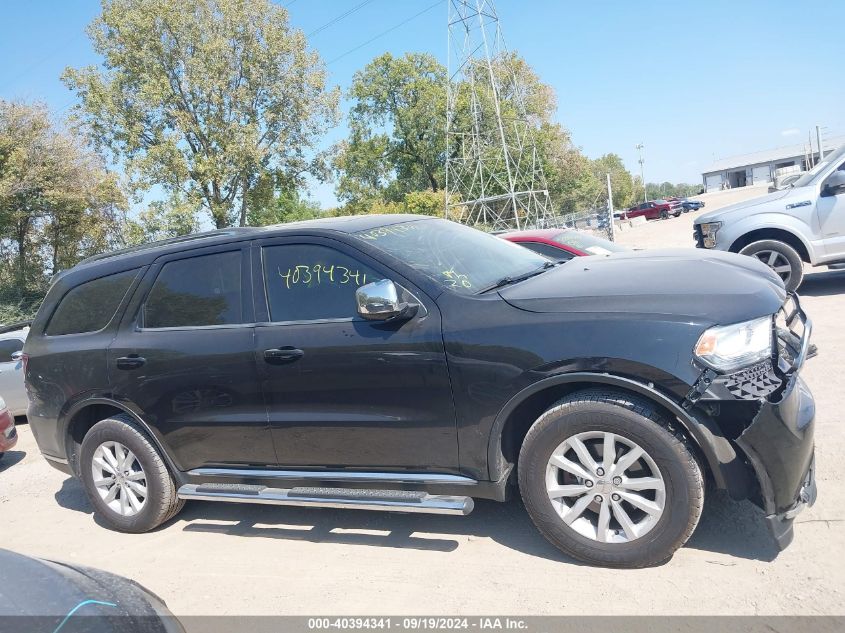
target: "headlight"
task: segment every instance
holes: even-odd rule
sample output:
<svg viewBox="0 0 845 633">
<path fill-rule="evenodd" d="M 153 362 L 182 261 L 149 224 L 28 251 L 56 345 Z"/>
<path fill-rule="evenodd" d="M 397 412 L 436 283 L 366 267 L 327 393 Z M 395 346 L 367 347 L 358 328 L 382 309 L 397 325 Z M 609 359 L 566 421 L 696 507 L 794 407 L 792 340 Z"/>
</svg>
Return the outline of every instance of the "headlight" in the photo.
<svg viewBox="0 0 845 633">
<path fill-rule="evenodd" d="M 714 222 L 710 223 L 704 223 L 700 224 L 700 228 L 703 239 L 703 244 L 705 248 L 714 248 L 716 245 L 716 234 L 722 225 L 722 222 Z"/>
<path fill-rule="evenodd" d="M 698 340 L 694 350 L 696 357 L 715 370 L 723 372 L 730 372 L 766 359 L 772 355 L 772 317 L 764 317 L 754 320 L 730 325 L 713 327 L 705 331 Z"/>
</svg>

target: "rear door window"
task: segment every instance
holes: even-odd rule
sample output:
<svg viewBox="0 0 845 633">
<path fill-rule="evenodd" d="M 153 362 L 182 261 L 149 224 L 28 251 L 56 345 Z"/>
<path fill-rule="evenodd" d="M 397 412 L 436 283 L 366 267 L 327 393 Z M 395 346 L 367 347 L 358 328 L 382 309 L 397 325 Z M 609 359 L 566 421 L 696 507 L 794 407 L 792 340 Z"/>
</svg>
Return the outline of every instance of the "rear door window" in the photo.
<svg viewBox="0 0 845 633">
<path fill-rule="evenodd" d="M 91 280 L 76 287 L 65 294 L 55 311 L 47 326 L 45 333 L 50 336 L 94 332 L 101 330 L 108 324 L 137 274 L 136 269 Z"/>
<path fill-rule="evenodd" d="M 535 242 L 517 242 L 521 245 L 554 261 L 568 260 L 572 258 L 573 254 L 561 248 L 543 243 Z"/>
<path fill-rule="evenodd" d="M 18 339 L 4 339 L 0 341 L 0 363 L 13 362 L 12 354 L 23 349 L 23 341 Z"/>
<path fill-rule="evenodd" d="M 168 262 L 161 269 L 147 297 L 143 311 L 143 327 L 148 328 L 189 327 L 239 324 L 244 322 L 241 277 L 242 252 L 238 250 L 228 252 L 197 256 Z"/>
</svg>

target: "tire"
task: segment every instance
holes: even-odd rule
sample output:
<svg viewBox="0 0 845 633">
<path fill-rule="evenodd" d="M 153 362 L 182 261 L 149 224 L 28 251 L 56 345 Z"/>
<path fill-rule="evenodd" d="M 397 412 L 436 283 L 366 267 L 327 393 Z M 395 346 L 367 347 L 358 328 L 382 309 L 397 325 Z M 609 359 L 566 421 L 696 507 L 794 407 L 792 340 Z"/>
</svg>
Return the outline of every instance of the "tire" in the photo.
<svg viewBox="0 0 845 633">
<path fill-rule="evenodd" d="M 660 219 L 664 220 L 668 219 L 669 216 L 668 211 L 664 210 L 662 210 L 659 215 Z"/>
<path fill-rule="evenodd" d="M 96 423 L 84 437 L 80 453 L 79 468 L 86 493 L 98 516 L 110 527 L 121 532 L 142 533 L 154 529 L 177 514 L 185 503 L 177 497 L 175 483 L 165 463 L 142 429 L 128 415 L 117 415 Z M 116 444 L 134 454 L 134 460 L 125 466 L 134 476 L 133 482 L 129 484 L 129 476 L 124 480 L 127 487 L 137 483 L 133 490 L 145 489 L 146 495 L 140 503 L 141 495 L 133 491 L 131 496 L 141 505 L 136 509 L 131 502 L 130 495 L 119 490 L 116 498 L 109 503 L 103 496 L 104 486 L 98 487 L 95 483 L 95 475 L 101 476 L 108 472 L 97 467 L 94 461 L 96 452 L 100 463 L 106 462 L 114 473 L 113 463 L 102 457 L 105 453 L 96 451 L 102 447 L 112 455 L 120 457 L 121 453 Z M 122 512 L 124 502 L 129 509 L 127 515 Z M 107 494 L 113 489 L 122 486 L 111 485 Z M 139 470 L 144 477 L 138 479 Z"/>
<path fill-rule="evenodd" d="M 704 478 L 690 442 L 645 399 L 612 390 L 594 389 L 572 394 L 559 401 L 538 418 L 528 432 L 520 451 L 518 463 L 518 477 L 521 496 L 532 520 L 544 537 L 566 554 L 590 564 L 610 567 L 637 568 L 655 565 L 666 560 L 689 539 L 699 521 L 704 503 Z M 579 480 L 573 475 L 568 475 L 580 489 L 592 483 L 583 496 L 589 504 L 570 525 L 562 518 L 578 504 L 579 496 L 561 496 L 571 502 L 570 508 L 563 508 L 550 498 L 549 483 L 552 472 L 552 486 L 574 484 L 554 478 L 566 473 L 549 460 L 576 437 L 595 436 L 606 437 L 605 433 L 612 433 L 616 459 L 603 480 L 594 469 L 595 481 Z M 631 492 L 624 487 L 643 476 L 628 477 L 628 473 L 638 474 L 638 469 L 654 470 L 656 475 L 648 481 L 660 480 L 664 492 L 655 489 Z M 663 508 L 660 514 L 647 513 L 630 504 L 633 495 L 652 499 L 648 504 L 652 509 L 660 505 L 662 493 Z M 620 471 L 632 445 L 641 448 L 646 455 Z M 602 539 L 598 537 L 598 525 L 604 508 L 611 513 Z M 582 444 L 602 463 L 600 446 L 586 439 Z M 631 535 L 619 519 L 623 515 L 629 521 Z M 619 478 L 612 473 L 622 474 L 624 483 L 616 488 Z M 596 525 L 593 534 L 586 533 L 590 528 L 594 520 Z M 597 504 L 594 492 L 604 499 Z M 571 450 L 564 455 L 575 456 Z"/>
<path fill-rule="evenodd" d="M 680 211 L 673 214 L 673 217 L 678 218 L 676 217 L 681 217 L 679 216 L 683 213 Z"/>
<path fill-rule="evenodd" d="M 794 291 L 800 286 L 803 280 L 803 263 L 801 257 L 795 249 L 787 243 L 776 240 L 760 240 L 747 245 L 738 252 L 741 254 L 755 257 L 768 265 L 779 275 L 788 291 Z"/>
</svg>

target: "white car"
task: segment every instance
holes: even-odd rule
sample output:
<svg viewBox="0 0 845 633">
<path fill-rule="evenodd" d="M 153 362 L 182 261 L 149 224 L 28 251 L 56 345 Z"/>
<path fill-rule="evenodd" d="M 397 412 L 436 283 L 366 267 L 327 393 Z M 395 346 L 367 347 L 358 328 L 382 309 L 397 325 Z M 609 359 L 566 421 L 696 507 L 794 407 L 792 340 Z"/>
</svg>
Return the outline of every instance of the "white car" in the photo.
<svg viewBox="0 0 845 633">
<path fill-rule="evenodd" d="M 29 329 L 29 324 L 17 324 L 0 328 L 0 395 L 13 416 L 26 415 L 28 404 L 28 399 L 25 389 L 22 356 L 22 351 Z"/>
<path fill-rule="evenodd" d="M 697 247 L 735 252 L 756 257 L 774 269 L 781 278 L 788 290 L 796 290 L 803 278 L 803 263 L 815 266 L 845 263 L 845 145 L 830 154 L 814 168 L 800 177 L 789 187 L 749 201 L 729 206 L 712 213 L 703 214 L 695 220 L 695 237 Z"/>
</svg>

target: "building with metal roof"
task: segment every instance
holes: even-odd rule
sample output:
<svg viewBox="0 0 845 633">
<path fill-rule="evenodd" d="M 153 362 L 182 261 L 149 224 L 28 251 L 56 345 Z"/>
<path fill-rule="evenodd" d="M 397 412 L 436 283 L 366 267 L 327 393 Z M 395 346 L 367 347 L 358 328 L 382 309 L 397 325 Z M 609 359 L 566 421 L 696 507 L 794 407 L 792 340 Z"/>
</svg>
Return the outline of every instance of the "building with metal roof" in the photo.
<svg viewBox="0 0 845 633">
<path fill-rule="evenodd" d="M 775 179 L 789 174 L 808 170 L 810 161 L 814 164 L 818 161 L 818 151 L 811 153 L 807 143 L 785 146 L 717 160 L 702 172 L 702 179 L 705 191 L 716 191 L 721 189 L 773 183 Z M 845 136 L 837 136 L 822 140 L 825 156 L 845 143 Z"/>
</svg>

